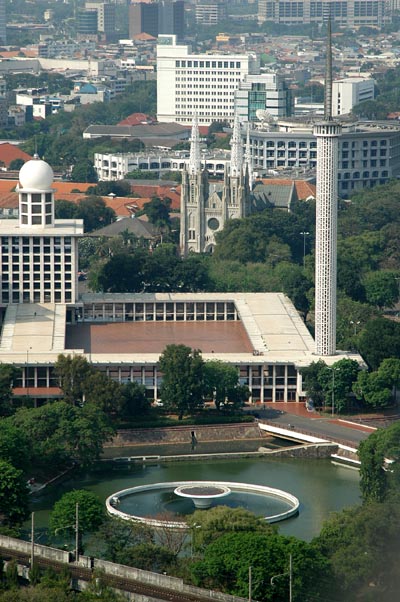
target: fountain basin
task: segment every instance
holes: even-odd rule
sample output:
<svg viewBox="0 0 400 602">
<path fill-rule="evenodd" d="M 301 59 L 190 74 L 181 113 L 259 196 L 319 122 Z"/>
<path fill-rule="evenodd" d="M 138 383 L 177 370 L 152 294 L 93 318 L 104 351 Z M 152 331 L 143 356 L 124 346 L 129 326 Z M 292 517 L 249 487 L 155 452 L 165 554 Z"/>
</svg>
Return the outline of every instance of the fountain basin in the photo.
<svg viewBox="0 0 400 602">
<path fill-rule="evenodd" d="M 211 507 L 213 500 L 225 497 L 231 494 L 231 489 L 227 486 L 216 483 L 205 484 L 200 482 L 198 483 L 192 483 L 178 486 L 174 491 L 175 494 L 179 496 L 191 499 L 197 509 L 207 509 Z"/>
<path fill-rule="evenodd" d="M 299 511 L 300 502 L 295 496 L 285 491 L 265 486 L 244 483 L 215 481 L 180 481 L 176 482 L 167 482 L 143 485 L 122 490 L 109 496 L 106 501 L 106 506 L 108 514 L 117 518 L 124 520 L 144 523 L 150 526 L 155 527 L 178 529 L 187 529 L 188 527 L 184 519 L 178 520 L 169 519 L 167 520 L 162 520 L 141 514 L 137 511 L 129 513 L 122 510 L 119 506 L 124 504 L 124 499 L 133 496 L 139 496 L 144 493 L 154 495 L 170 492 L 174 492 L 177 488 L 181 488 L 185 489 L 192 486 L 213 487 L 218 487 L 222 492 L 222 488 L 228 488 L 232 493 L 248 494 L 252 494 L 264 497 L 270 499 L 279 500 L 285 507 L 284 511 L 275 514 L 267 515 L 263 515 L 264 519 L 271 523 L 277 522 L 293 516 L 297 515 Z M 229 493 L 219 496 L 223 497 Z"/>
</svg>

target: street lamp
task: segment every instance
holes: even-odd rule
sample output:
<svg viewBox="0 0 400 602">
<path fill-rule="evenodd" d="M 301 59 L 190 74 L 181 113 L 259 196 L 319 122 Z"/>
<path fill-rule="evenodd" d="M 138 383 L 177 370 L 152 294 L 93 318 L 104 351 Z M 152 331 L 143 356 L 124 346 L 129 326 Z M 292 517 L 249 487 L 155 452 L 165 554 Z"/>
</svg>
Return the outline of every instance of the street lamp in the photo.
<svg viewBox="0 0 400 602">
<path fill-rule="evenodd" d="M 310 235 L 310 232 L 306 231 L 303 231 L 299 234 L 303 236 L 303 268 L 305 268 L 305 264 L 306 246 L 306 236 Z"/>
<path fill-rule="evenodd" d="M 275 575 L 271 577 L 270 582 L 271 586 L 275 585 L 274 584 L 274 580 L 280 577 L 285 576 L 289 576 L 289 602 L 292 602 L 292 589 L 293 581 L 292 560 L 292 556 L 290 553 L 289 558 L 289 571 L 285 572 L 281 574 Z"/>
<path fill-rule="evenodd" d="M 357 328 L 360 324 L 361 322 L 360 320 L 356 321 L 350 320 L 350 324 L 354 327 L 354 336 L 358 335 L 357 334 Z"/>
<path fill-rule="evenodd" d="M 335 414 L 335 372 L 337 369 L 338 368 L 330 367 L 328 366 L 327 368 L 332 371 L 332 385 L 331 402 L 332 406 L 331 413 L 333 417 Z"/>
<path fill-rule="evenodd" d="M 75 522 L 76 523 L 57 528 L 54 533 L 56 534 L 60 531 L 66 529 L 73 528 L 75 532 L 75 562 L 78 562 L 79 556 L 79 504 L 77 501 L 75 508 Z"/>
</svg>

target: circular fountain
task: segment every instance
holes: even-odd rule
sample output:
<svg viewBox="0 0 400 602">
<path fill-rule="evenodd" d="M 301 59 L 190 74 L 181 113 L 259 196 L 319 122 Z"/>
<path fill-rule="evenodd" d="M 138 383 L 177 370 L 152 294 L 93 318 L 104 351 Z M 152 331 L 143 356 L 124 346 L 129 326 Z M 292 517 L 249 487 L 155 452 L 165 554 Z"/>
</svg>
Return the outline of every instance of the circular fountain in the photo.
<svg viewBox="0 0 400 602">
<path fill-rule="evenodd" d="M 197 509 L 206 509 L 211 507 L 213 500 L 225 497 L 231 494 L 231 489 L 227 486 L 216 483 L 205 484 L 203 483 L 191 483 L 189 484 L 181 485 L 175 488 L 174 493 L 178 496 L 191 499 Z"/>
<path fill-rule="evenodd" d="M 196 508 L 205 509 L 217 504 L 223 498 L 229 499 L 229 503 L 224 499 L 222 503 L 231 507 L 242 506 L 254 512 L 254 507 L 258 508 L 257 514 L 264 517 L 270 523 L 281 521 L 298 514 L 300 503 L 296 497 L 285 491 L 269 487 L 244 483 L 213 481 L 181 481 L 150 484 L 133 487 L 111 494 L 106 501 L 106 507 L 109 514 L 120 519 L 144 523 L 154 527 L 168 527 L 176 529 L 186 529 L 185 516 L 193 511 L 190 507 L 177 508 L 175 500 L 181 498 L 183 502 L 191 500 Z M 164 520 L 162 515 L 168 512 L 168 518 Z"/>
</svg>

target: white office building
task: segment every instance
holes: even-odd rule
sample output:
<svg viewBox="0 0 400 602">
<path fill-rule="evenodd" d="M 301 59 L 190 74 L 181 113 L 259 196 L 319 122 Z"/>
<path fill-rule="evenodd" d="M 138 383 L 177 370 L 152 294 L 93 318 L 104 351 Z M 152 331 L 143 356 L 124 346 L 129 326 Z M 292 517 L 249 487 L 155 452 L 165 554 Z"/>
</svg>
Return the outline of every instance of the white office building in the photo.
<svg viewBox="0 0 400 602">
<path fill-rule="evenodd" d="M 235 92 L 248 75 L 259 72 L 256 54 L 192 54 L 191 47 L 186 45 L 177 45 L 176 36 L 163 35 L 158 37 L 157 54 L 157 119 L 161 122 L 175 122 L 185 124 L 192 124 L 193 115 L 197 114 L 200 125 L 208 125 L 213 122 L 227 120 L 233 123 L 235 102 Z"/>
<path fill-rule="evenodd" d="M 77 302 L 78 239 L 83 233 L 83 220 L 67 219 L 54 219 L 54 192 L 52 188 L 53 172 L 50 166 L 42 160 L 36 158 L 25 163 L 20 172 L 19 179 L 20 184 L 17 190 L 19 194 L 19 219 L 0 219 L 0 259 L 1 263 L 0 304 L 41 303 L 73 303 Z"/>
<path fill-rule="evenodd" d="M 345 115 L 351 113 L 354 106 L 361 102 L 374 99 L 375 95 L 375 83 L 373 79 L 357 78 L 351 77 L 334 81 L 332 87 L 332 112 L 333 116 Z"/>
<path fill-rule="evenodd" d="M 339 152 L 338 163 L 338 194 L 345 197 L 353 191 L 385 183 L 400 176 L 400 126 L 396 123 L 357 122 L 349 123 L 343 122 L 342 133 L 338 143 Z M 294 120 L 279 120 L 274 128 L 251 129 L 250 134 L 250 152 L 255 173 L 281 172 L 289 169 L 298 174 L 316 170 L 317 161 L 317 142 L 312 132 L 313 122 Z M 242 140 L 246 140 L 246 130 L 242 128 Z"/>
</svg>

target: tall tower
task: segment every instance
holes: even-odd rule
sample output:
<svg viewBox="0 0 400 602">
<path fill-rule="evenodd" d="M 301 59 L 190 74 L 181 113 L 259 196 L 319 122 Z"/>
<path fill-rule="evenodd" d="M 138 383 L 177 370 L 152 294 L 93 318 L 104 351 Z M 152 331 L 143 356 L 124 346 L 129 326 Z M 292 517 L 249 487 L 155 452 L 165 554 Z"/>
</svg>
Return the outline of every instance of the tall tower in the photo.
<svg viewBox="0 0 400 602">
<path fill-rule="evenodd" d="M 197 113 L 193 118 L 192 128 L 190 142 L 190 154 L 188 166 L 182 173 L 181 198 L 181 223 L 180 242 L 181 252 L 183 256 L 187 256 L 188 252 L 204 252 L 204 210 L 205 200 L 208 190 L 208 181 L 206 172 L 202 173 L 201 164 L 200 138 Z"/>
<path fill-rule="evenodd" d="M 326 356 L 334 355 L 336 350 L 336 306 L 337 272 L 337 210 L 338 188 L 338 139 L 341 134 L 341 126 L 332 120 L 332 59 L 331 36 L 331 21 L 329 17 L 328 26 L 328 32 L 325 89 L 324 121 L 315 124 L 313 132 L 317 139 L 317 175 L 316 198 L 316 263 L 315 286 L 315 351 L 317 355 Z"/>
</svg>

